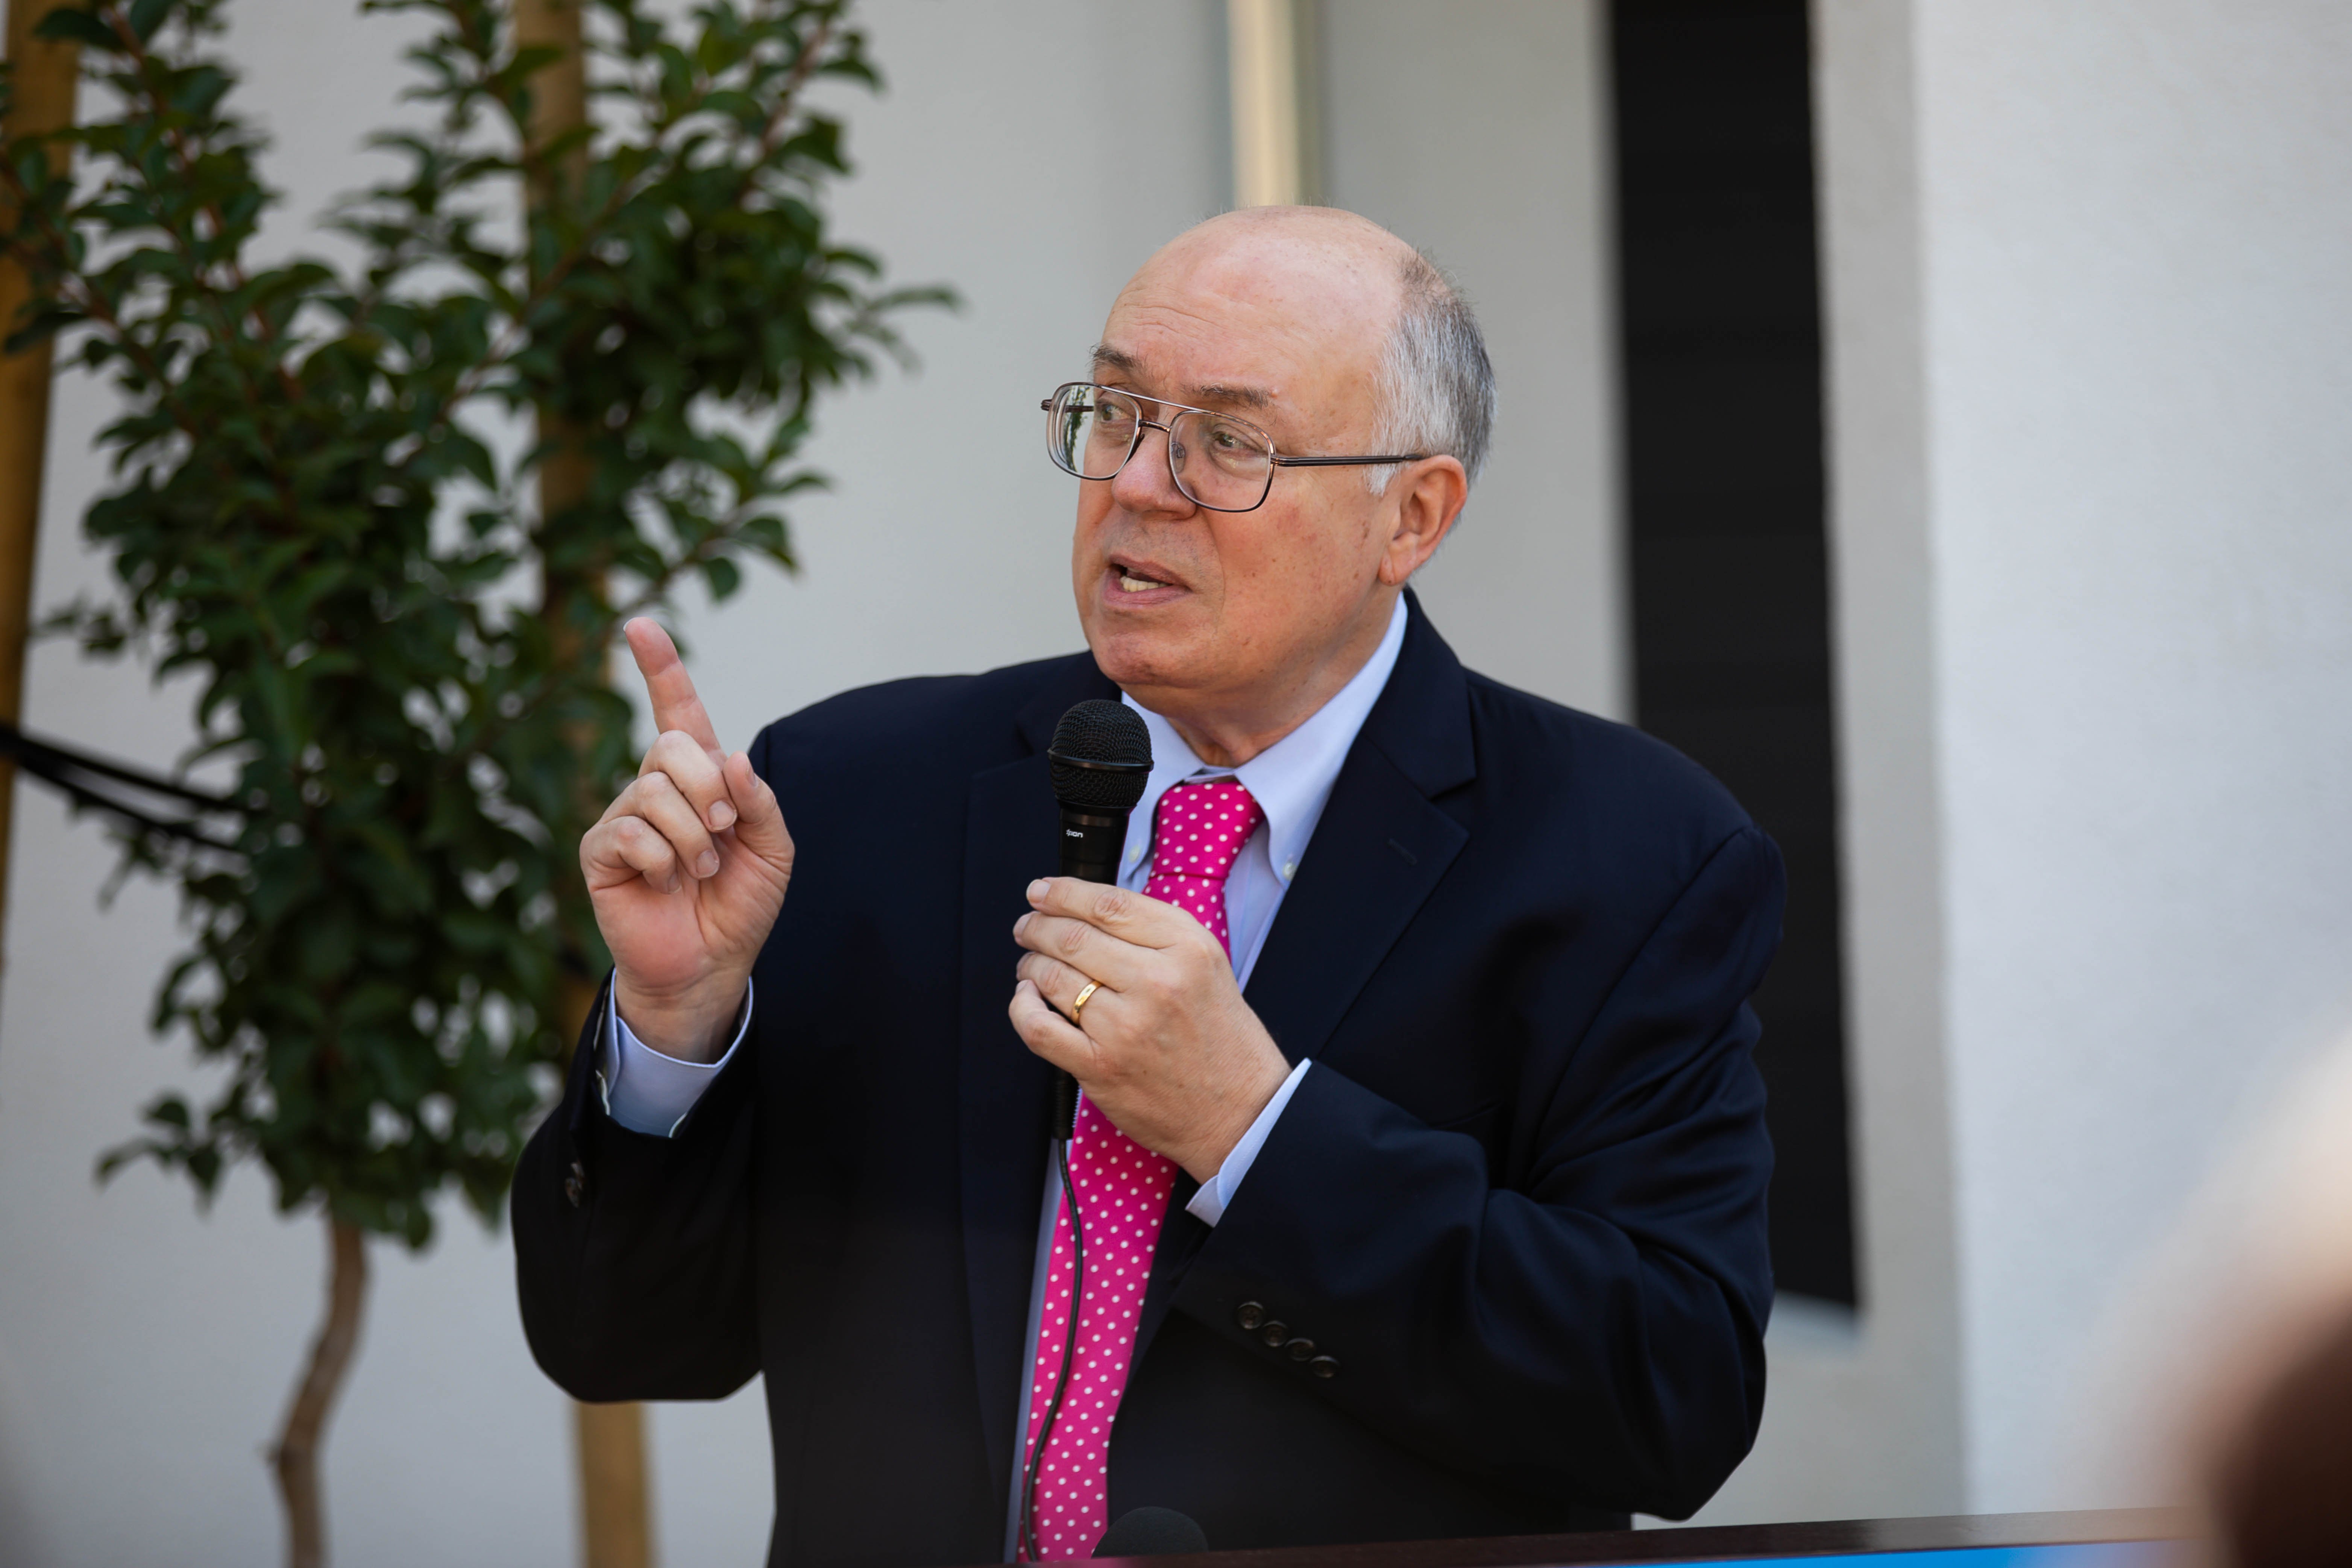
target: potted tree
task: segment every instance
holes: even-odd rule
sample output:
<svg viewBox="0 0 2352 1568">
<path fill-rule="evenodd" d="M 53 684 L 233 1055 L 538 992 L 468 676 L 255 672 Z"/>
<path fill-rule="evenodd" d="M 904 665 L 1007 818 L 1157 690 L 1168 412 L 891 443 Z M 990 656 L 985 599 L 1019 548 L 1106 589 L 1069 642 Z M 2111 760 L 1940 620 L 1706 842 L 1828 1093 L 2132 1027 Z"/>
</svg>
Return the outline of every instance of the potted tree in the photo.
<svg viewBox="0 0 2352 1568">
<path fill-rule="evenodd" d="M 210 826 L 173 835 L 133 825 L 121 834 L 130 864 L 179 883 L 194 937 L 160 984 L 152 1021 L 227 1071 L 208 1103 L 164 1094 L 102 1168 L 152 1159 L 211 1194 L 234 1162 L 260 1161 L 284 1213 L 317 1215 L 331 1256 L 329 1308 L 273 1450 L 294 1564 L 325 1560 L 318 1447 L 360 1329 L 370 1236 L 419 1247 L 432 1235 L 434 1195 L 453 1187 L 488 1222 L 604 960 L 573 858 L 580 830 L 630 769 L 629 710 L 604 683 L 615 626 L 695 577 L 723 599 L 752 556 L 792 566 L 785 503 L 820 479 L 799 461 L 815 398 L 896 351 L 895 315 L 943 291 L 883 289 L 876 259 L 833 238 L 823 214 L 827 186 L 845 174 L 839 124 L 807 103 L 811 81 L 876 79 L 844 0 L 705 0 L 684 28 L 631 0 L 583 0 L 578 48 L 518 36 L 515 0 L 366 0 L 362 10 L 423 13 L 431 28 L 407 58 L 432 123 L 376 135 L 401 170 L 331 216 L 362 260 L 250 263 L 256 226 L 273 200 L 215 40 L 226 0 L 75 0 L 40 24 L 45 36 L 76 43 L 110 111 L 65 132 L 78 173 L 26 136 L 0 155 L 0 242 L 35 284 L 11 344 L 55 338 L 73 362 L 112 378 L 125 412 L 103 435 L 118 476 L 83 526 L 111 558 L 116 592 L 55 618 L 91 653 L 137 655 L 153 674 L 196 673 L 198 743 L 181 763 L 226 784 L 186 795 Z M 569 91 L 605 112 L 551 117 L 548 99 Z M 538 433 L 519 453 L 492 435 L 520 417 Z"/>
</svg>

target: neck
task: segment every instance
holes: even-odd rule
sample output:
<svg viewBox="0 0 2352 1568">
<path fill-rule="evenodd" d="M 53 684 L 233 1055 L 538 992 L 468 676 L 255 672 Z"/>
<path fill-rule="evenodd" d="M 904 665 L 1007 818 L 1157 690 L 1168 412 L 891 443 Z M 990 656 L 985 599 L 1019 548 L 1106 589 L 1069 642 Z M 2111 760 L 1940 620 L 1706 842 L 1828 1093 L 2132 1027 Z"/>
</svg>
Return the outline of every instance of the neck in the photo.
<svg viewBox="0 0 2352 1568">
<path fill-rule="evenodd" d="M 1275 681 L 1243 692 L 1199 693 L 1134 692 L 1138 700 L 1165 719 L 1202 763 L 1216 767 L 1240 767 L 1284 739 L 1329 702 L 1368 663 L 1388 630 L 1394 603 L 1394 593 L 1380 596 L 1378 614 L 1367 616 L 1338 646 L 1306 669 L 1284 671 Z"/>
</svg>

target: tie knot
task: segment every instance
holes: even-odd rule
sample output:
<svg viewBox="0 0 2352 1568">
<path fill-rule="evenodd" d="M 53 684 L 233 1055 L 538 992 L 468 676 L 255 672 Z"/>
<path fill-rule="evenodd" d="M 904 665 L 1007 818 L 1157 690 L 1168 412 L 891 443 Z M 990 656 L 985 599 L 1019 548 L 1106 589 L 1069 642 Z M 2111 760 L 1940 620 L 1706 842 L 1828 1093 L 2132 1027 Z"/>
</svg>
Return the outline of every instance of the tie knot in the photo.
<svg viewBox="0 0 2352 1568">
<path fill-rule="evenodd" d="M 1263 810 L 1240 780 L 1231 777 L 1176 784 L 1162 795 L 1155 813 L 1154 877 L 1178 875 L 1221 883 L 1228 877 L 1244 847 L 1265 816 Z"/>
</svg>

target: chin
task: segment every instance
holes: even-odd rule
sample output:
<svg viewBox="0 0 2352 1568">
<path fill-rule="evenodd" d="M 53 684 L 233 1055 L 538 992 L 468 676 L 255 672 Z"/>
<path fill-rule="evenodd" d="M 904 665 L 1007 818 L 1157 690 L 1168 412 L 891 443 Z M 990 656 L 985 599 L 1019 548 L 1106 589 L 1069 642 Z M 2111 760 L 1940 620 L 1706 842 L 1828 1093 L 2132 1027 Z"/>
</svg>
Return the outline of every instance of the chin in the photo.
<svg viewBox="0 0 2352 1568">
<path fill-rule="evenodd" d="M 1086 627 L 1090 649 L 1103 673 L 1125 689 L 1191 686 L 1197 683 L 1206 651 L 1194 637 L 1172 635 L 1166 631 L 1130 626 L 1107 627 L 1092 623 Z"/>
</svg>

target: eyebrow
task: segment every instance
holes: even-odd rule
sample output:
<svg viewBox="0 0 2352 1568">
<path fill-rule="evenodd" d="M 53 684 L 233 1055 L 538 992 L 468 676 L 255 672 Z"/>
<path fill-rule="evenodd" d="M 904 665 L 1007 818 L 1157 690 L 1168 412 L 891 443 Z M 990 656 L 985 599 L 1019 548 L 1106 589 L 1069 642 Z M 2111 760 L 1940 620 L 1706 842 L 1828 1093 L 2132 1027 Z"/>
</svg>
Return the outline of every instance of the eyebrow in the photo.
<svg viewBox="0 0 2352 1568">
<path fill-rule="evenodd" d="M 1236 405 L 1255 409 L 1270 408 L 1275 401 L 1273 395 L 1262 388 L 1218 383 L 1200 384 L 1185 389 L 1185 395 L 1199 405 Z M 1091 360 L 1097 369 L 1108 368 L 1129 377 L 1141 378 L 1142 367 L 1135 357 L 1107 343 L 1097 343 L 1091 351 Z"/>
</svg>

